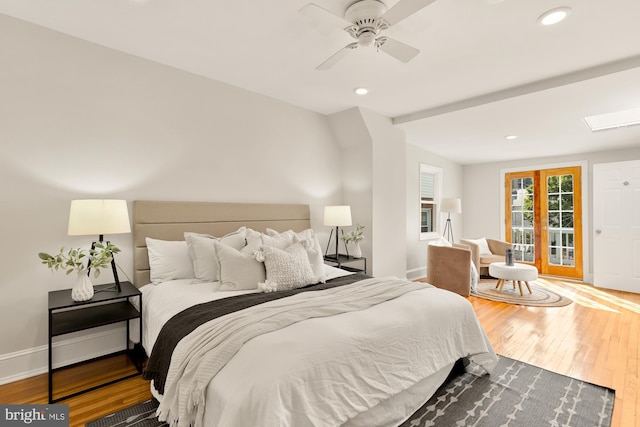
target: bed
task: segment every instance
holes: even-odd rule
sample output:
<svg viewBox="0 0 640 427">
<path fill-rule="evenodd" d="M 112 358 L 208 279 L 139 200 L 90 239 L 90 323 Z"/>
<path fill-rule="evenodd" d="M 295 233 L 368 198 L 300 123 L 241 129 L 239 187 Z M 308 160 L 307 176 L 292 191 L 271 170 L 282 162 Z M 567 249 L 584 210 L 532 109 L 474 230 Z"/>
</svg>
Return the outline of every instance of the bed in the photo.
<svg viewBox="0 0 640 427">
<path fill-rule="evenodd" d="M 434 287 L 395 278 L 374 278 L 350 273 L 316 262 L 322 252 L 311 228 L 310 214 L 308 205 L 137 201 L 133 202 L 134 284 L 142 290 L 143 336 L 139 338 L 149 358 L 145 375 L 151 382 L 152 393 L 160 400 L 159 417 L 177 426 L 198 425 L 210 427 L 269 426 L 398 426 L 423 405 L 444 381 L 458 359 L 467 358 L 490 372 L 498 360 L 469 302 L 458 295 Z M 294 271 L 303 270 L 304 285 L 278 287 L 287 281 L 291 273 L 280 273 L 281 265 L 295 263 Z M 208 264 L 208 252 L 194 253 L 198 241 L 212 247 L 217 264 Z M 252 272 L 256 262 L 267 272 L 259 286 L 246 286 L 256 280 Z M 212 245 L 206 240 L 216 236 Z"/>
</svg>

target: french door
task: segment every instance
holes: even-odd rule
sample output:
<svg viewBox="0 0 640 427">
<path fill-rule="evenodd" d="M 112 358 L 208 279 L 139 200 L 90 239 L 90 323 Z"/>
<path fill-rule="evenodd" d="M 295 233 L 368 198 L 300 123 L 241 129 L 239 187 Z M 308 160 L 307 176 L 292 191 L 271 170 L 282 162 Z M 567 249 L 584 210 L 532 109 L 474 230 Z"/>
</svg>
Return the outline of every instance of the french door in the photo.
<svg viewBox="0 0 640 427">
<path fill-rule="evenodd" d="M 505 175 L 505 198 L 506 240 L 514 244 L 514 259 L 518 262 L 528 263 L 536 266 L 540 273 L 563 277 L 582 278 L 582 212 L 581 167 L 576 167 L 561 168 L 509 173 Z"/>
</svg>

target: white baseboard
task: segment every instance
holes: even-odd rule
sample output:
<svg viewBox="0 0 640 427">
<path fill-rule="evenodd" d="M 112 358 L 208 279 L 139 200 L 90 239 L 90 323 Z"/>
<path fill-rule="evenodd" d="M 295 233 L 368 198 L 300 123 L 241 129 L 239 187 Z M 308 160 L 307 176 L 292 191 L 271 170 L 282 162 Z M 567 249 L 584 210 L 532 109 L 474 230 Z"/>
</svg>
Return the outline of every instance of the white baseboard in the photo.
<svg viewBox="0 0 640 427">
<path fill-rule="evenodd" d="M 415 280 L 420 279 L 426 277 L 426 267 L 422 267 L 416 269 L 408 270 L 406 276 L 408 280 Z"/>
<path fill-rule="evenodd" d="M 69 334 L 69 338 L 54 339 L 52 358 L 54 368 L 68 365 L 115 352 L 125 350 L 126 327 L 110 325 L 95 330 L 91 333 Z M 48 345 L 38 347 L 0 355 L 0 385 L 42 374 L 48 373 Z"/>
</svg>

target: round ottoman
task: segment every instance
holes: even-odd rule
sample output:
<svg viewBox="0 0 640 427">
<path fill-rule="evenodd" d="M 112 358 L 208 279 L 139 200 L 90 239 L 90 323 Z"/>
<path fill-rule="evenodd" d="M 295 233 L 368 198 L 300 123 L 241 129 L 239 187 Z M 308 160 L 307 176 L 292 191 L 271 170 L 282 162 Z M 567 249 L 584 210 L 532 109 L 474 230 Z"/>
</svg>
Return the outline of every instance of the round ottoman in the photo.
<svg viewBox="0 0 640 427">
<path fill-rule="evenodd" d="M 508 266 L 503 262 L 496 262 L 489 265 L 489 274 L 493 277 L 498 278 L 498 282 L 495 287 L 501 292 L 506 281 L 510 280 L 513 281 L 514 290 L 517 283 L 521 296 L 523 295 L 522 288 L 522 283 L 523 281 L 531 294 L 531 289 L 529 285 L 529 281 L 535 281 L 538 277 L 537 267 L 525 264 L 516 263 L 512 266 Z"/>
</svg>

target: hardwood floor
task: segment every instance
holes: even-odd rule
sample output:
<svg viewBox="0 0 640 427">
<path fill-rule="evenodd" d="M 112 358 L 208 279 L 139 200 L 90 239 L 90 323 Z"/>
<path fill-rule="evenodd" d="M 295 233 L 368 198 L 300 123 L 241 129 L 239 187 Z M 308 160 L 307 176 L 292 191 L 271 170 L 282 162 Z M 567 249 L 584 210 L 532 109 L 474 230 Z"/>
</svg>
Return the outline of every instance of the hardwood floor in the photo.
<svg viewBox="0 0 640 427">
<path fill-rule="evenodd" d="M 639 367 L 640 295 L 600 289 L 574 282 L 541 278 L 536 282 L 573 298 L 574 303 L 565 307 L 547 308 L 516 306 L 473 297 L 469 298 L 497 353 L 529 363 L 555 372 L 614 389 L 616 393 L 612 427 L 630 427 L 640 425 Z M 149 384 L 138 376 L 64 401 L 70 408 L 71 426 L 82 426 L 89 421 L 150 398 Z M 0 403 L 47 403 L 47 375 L 40 376 L 0 386 Z M 74 373 L 65 371 L 64 376 L 56 377 L 56 389 L 69 387 L 88 377 L 95 381 L 102 381 L 106 374 L 119 374 L 126 364 L 122 359 L 114 358 L 79 366 Z"/>
<path fill-rule="evenodd" d="M 614 389 L 616 393 L 612 427 L 631 427 L 640 425 L 639 369 L 640 295 L 601 289 L 580 283 L 541 278 L 536 282 L 575 300 L 570 306 L 551 308 L 529 307 L 497 303 L 474 297 L 469 298 L 497 353 L 541 367 L 555 372 Z"/>
</svg>

